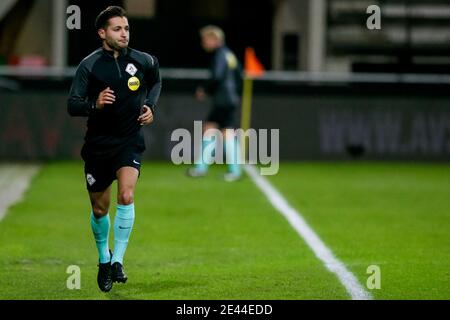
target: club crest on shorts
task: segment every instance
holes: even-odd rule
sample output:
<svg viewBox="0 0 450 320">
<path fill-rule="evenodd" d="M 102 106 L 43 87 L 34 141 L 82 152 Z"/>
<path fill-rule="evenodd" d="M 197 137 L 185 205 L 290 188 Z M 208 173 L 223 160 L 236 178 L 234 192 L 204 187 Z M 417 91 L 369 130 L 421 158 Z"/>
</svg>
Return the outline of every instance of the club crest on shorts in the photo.
<svg viewBox="0 0 450 320">
<path fill-rule="evenodd" d="M 90 174 L 89 173 L 86 175 L 86 179 L 89 185 L 92 186 L 96 181 L 94 177 Z"/>
<path fill-rule="evenodd" d="M 129 63 L 126 67 L 125 71 L 131 75 L 132 76 L 136 75 L 137 69 L 134 65 L 135 64 Z"/>
<path fill-rule="evenodd" d="M 138 78 L 136 77 L 132 77 L 128 79 L 128 86 L 131 91 L 136 91 L 139 87 L 140 86 L 140 82 Z"/>
</svg>

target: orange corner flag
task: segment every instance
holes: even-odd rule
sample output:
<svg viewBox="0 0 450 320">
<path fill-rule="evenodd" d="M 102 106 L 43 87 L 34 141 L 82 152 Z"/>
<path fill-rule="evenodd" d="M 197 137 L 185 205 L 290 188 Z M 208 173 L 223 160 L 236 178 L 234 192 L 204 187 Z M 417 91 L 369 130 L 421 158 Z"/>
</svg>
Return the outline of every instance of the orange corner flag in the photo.
<svg viewBox="0 0 450 320">
<path fill-rule="evenodd" d="M 247 47 L 245 51 L 245 57 L 244 66 L 245 72 L 247 76 L 258 77 L 263 75 L 265 70 L 263 65 L 261 63 L 256 56 L 254 49 L 250 47 Z"/>
</svg>

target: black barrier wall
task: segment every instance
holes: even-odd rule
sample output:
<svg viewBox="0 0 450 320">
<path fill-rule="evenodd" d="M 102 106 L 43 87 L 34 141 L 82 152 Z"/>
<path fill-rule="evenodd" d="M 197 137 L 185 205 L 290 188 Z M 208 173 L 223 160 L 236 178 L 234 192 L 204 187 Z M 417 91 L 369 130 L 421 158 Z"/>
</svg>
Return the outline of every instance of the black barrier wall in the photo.
<svg viewBox="0 0 450 320">
<path fill-rule="evenodd" d="M 306 96 L 287 96 L 280 99 L 269 96 L 255 98 L 255 112 L 253 116 L 254 127 L 280 128 L 280 155 L 282 159 L 343 159 L 357 157 L 372 159 L 423 159 L 446 160 L 450 159 L 450 107 L 448 98 L 441 98 L 393 96 L 349 96 L 334 95 Z"/>
<path fill-rule="evenodd" d="M 447 90 L 441 90 L 437 93 L 430 92 L 430 87 L 393 89 L 391 85 L 374 89 L 334 86 L 321 87 L 304 85 L 281 86 L 276 84 L 256 84 L 253 102 L 252 127 L 256 129 L 279 129 L 280 160 L 329 160 L 359 158 L 363 159 L 408 160 L 429 160 L 450 161 L 450 95 Z M 82 146 L 86 120 L 82 118 L 71 118 L 66 110 L 67 89 L 43 90 L 24 89 L 18 92 L 0 92 L 0 160 L 80 159 L 79 153 Z M 184 88 L 179 90 L 170 85 L 163 90 L 153 125 L 144 128 L 147 147 L 144 157 L 148 159 L 170 159 L 172 147 L 179 142 L 170 140 L 174 129 L 185 128 L 192 132 L 195 120 L 202 120 L 208 113 L 209 105 L 196 102 L 191 91 Z"/>
</svg>

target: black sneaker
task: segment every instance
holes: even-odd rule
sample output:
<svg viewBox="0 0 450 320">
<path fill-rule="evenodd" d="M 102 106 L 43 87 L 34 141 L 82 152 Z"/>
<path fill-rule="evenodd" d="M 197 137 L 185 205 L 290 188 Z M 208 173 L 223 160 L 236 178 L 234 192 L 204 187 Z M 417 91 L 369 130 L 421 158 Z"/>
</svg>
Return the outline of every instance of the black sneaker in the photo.
<svg viewBox="0 0 450 320">
<path fill-rule="evenodd" d="M 98 273 L 97 280 L 98 285 L 101 291 L 105 292 L 109 292 L 112 288 L 113 284 L 111 268 L 111 264 L 112 263 L 109 262 L 105 263 L 99 263 L 98 267 L 99 267 Z"/>
<path fill-rule="evenodd" d="M 123 265 L 118 262 L 114 262 L 111 267 L 112 271 L 112 278 L 113 282 L 127 283 L 126 282 L 128 278 L 124 271 L 123 266 Z"/>
</svg>

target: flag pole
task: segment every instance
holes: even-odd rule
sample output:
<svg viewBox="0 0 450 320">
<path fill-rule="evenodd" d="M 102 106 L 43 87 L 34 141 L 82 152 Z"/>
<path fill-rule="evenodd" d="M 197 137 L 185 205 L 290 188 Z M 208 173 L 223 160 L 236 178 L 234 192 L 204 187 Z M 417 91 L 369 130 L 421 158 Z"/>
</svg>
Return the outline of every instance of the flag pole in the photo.
<svg viewBox="0 0 450 320">
<path fill-rule="evenodd" d="M 244 76 L 243 85 L 242 107 L 241 116 L 241 127 L 244 133 L 250 128 L 251 120 L 252 99 L 253 85 L 253 78 L 247 75 Z M 247 142 L 245 138 L 247 136 L 243 133 L 241 136 L 241 156 L 244 164 L 248 154 Z"/>
<path fill-rule="evenodd" d="M 241 115 L 241 129 L 245 132 L 250 129 L 251 123 L 252 103 L 253 91 L 253 82 L 255 77 L 263 76 L 264 71 L 264 67 L 257 58 L 254 49 L 248 46 L 245 51 L 244 71 L 243 84 L 242 106 Z M 247 158 L 248 154 L 247 142 L 245 138 L 246 134 L 242 134 L 241 139 L 241 159 L 243 164 Z"/>
</svg>

